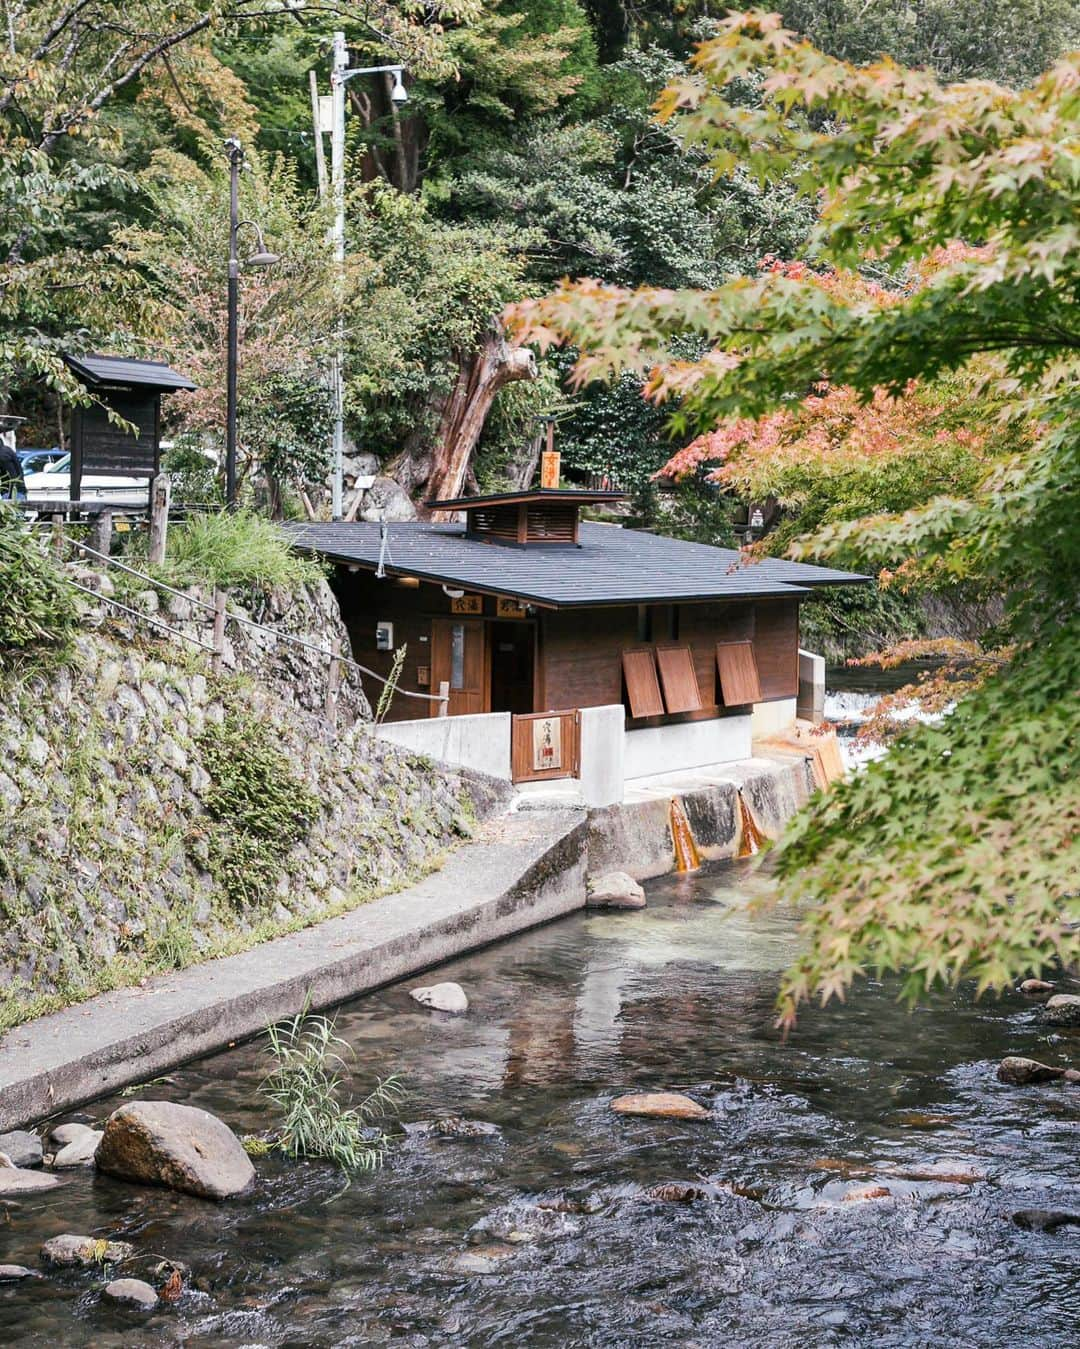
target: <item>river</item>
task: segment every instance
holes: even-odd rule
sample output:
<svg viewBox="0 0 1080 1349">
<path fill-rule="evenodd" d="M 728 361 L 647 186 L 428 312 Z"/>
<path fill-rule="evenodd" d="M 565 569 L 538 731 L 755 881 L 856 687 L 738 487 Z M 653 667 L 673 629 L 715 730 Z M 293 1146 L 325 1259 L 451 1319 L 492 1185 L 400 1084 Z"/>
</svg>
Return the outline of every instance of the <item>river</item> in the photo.
<svg viewBox="0 0 1080 1349">
<path fill-rule="evenodd" d="M 770 1025 L 778 971 L 797 949 L 796 921 L 787 910 L 748 915 L 748 901 L 769 894 L 770 879 L 744 862 L 648 885 L 649 908 L 633 914 L 582 913 L 448 964 L 437 975 L 463 984 L 473 1005 L 463 1018 L 425 1012 L 407 997 L 412 979 L 341 1008 L 336 1027 L 356 1051 L 355 1089 L 398 1071 L 410 1088 L 402 1119 L 413 1122 L 451 1113 L 497 1125 L 496 1136 L 464 1140 L 413 1131 L 395 1144 L 382 1171 L 343 1186 L 329 1165 L 261 1158 L 253 1194 L 221 1206 L 77 1171 L 60 1190 L 5 1206 L 0 1259 L 35 1265 L 39 1243 L 63 1231 L 123 1236 L 140 1252 L 125 1274 L 142 1275 L 160 1255 L 190 1264 L 190 1285 L 179 1301 L 144 1316 L 103 1304 L 96 1272 L 63 1273 L 0 1288 L 0 1344 L 46 1346 L 498 1346 L 959 1346 L 1062 1347 L 1080 1344 L 1080 1226 L 1039 1233 L 1013 1224 L 1017 1209 L 1080 1209 L 1080 1087 L 1005 1087 L 995 1080 L 996 1061 L 1011 1052 L 1063 1063 L 1077 1032 L 1050 1037 L 1020 995 L 977 1004 L 966 990 L 909 1013 L 895 1003 L 895 988 L 867 981 L 844 1006 L 808 1010 L 786 1045 Z M 244 1134 L 274 1123 L 258 1092 L 266 1055 L 259 1043 L 240 1045 L 148 1086 L 140 1094 L 205 1106 Z M 619 1092 L 679 1087 L 710 1109 L 706 1121 L 686 1122 L 616 1116 L 608 1104 Z M 664 1183 L 692 1183 L 706 1196 L 682 1203 L 648 1194 Z M 100 1121 L 119 1099 L 93 1104 L 82 1117 Z M 866 1185 L 889 1194 L 845 1199 Z"/>
</svg>

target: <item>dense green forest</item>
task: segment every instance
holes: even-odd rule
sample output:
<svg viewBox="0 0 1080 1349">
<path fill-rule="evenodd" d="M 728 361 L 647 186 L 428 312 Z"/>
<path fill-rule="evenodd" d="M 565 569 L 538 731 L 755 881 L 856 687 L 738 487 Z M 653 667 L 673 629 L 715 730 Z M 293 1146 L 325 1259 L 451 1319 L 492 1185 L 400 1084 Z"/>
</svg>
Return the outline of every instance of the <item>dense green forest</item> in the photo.
<svg viewBox="0 0 1080 1349">
<path fill-rule="evenodd" d="M 110 0 L 51 0 L 31 6 L 5 3 L 7 44 L 0 58 L 0 155 L 4 208 L 0 224 L 0 384 L 8 410 L 27 417 L 22 444 L 62 442 L 75 390 L 58 359 L 63 350 L 107 350 L 165 356 L 197 382 L 198 394 L 172 400 L 168 413 L 182 489 L 201 497 L 216 489 L 207 456 L 219 455 L 224 423 L 228 169 L 223 140 L 236 135 L 246 148 L 241 214 L 259 223 L 282 261 L 270 271 L 245 274 L 241 288 L 240 451 L 245 490 L 263 504 L 299 506 L 295 488 L 322 510 L 332 410 L 328 378 L 338 312 L 344 313 L 348 467 L 391 475 L 412 497 L 526 484 L 535 472 L 546 418 L 555 417 L 565 475 L 581 482 L 600 474 L 632 493 L 638 520 L 685 536 L 731 544 L 740 499 L 774 502 L 782 525 L 763 546 L 781 552 L 804 529 L 965 489 L 1000 437 L 970 387 L 946 391 L 945 425 L 967 425 L 972 437 L 942 452 L 926 417 L 895 427 L 900 453 L 886 471 L 839 422 L 836 436 L 853 451 L 842 462 L 736 472 L 720 485 L 702 467 L 654 478 L 680 446 L 669 413 L 643 398 L 644 369 L 624 369 L 611 382 L 574 385 L 572 346 L 525 362 L 504 343 L 498 317 L 508 303 L 545 292 L 564 275 L 620 285 L 703 288 L 813 254 L 812 231 L 821 204 L 792 171 L 763 180 L 738 163 L 718 176 L 706 155 L 653 113 L 659 92 L 687 74 L 690 56 L 721 24 L 724 5 L 579 3 L 575 0 L 383 0 L 374 6 L 144 3 L 137 29 Z M 862 63 L 884 52 L 952 79 L 981 77 L 1023 86 L 1080 34 L 1078 0 L 979 3 L 930 0 L 899 7 L 882 0 L 782 5 L 784 20 L 834 55 Z M 344 28 L 353 65 L 403 61 L 409 102 L 394 105 L 387 76 L 360 77 L 347 86 L 347 261 L 343 278 L 333 269 L 326 182 L 319 183 L 310 76 L 328 93 L 329 32 Z M 864 649 L 923 630 L 922 609 L 899 594 L 874 591 L 808 609 L 809 635 L 832 651 Z M 761 77 L 747 75 L 736 96 L 750 110 L 761 100 Z M 695 360 L 704 345 L 688 336 L 679 354 Z"/>
<path fill-rule="evenodd" d="M 764 186 L 739 167 L 717 178 L 705 157 L 657 122 L 651 109 L 662 87 L 683 74 L 694 46 L 713 32 L 724 5 L 580 3 L 576 0 L 386 1 L 372 6 L 143 3 L 137 30 L 119 3 L 45 0 L 32 6 L 5 3 L 6 48 L 0 56 L 0 167 L 5 212 L 0 220 L 0 377 L 9 409 L 30 417 L 24 441 L 51 444 L 62 434 L 67 387 L 56 354 L 78 348 L 163 354 L 191 374 L 201 391 L 171 409 L 178 441 L 214 444 L 222 428 L 227 177 L 223 138 L 236 134 L 248 150 L 242 213 L 260 222 L 283 261 L 273 272 L 245 277 L 242 293 L 241 448 L 250 477 L 263 468 L 288 484 L 321 478 L 328 424 L 327 370 L 336 313 L 325 204 L 317 179 L 309 71 L 328 93 L 329 30 L 344 27 L 354 64 L 404 60 L 410 101 L 398 110 L 379 75 L 348 85 L 348 260 L 345 291 L 347 428 L 359 452 L 376 457 L 415 497 L 428 488 L 520 483 L 533 472 L 544 414 L 554 414 L 568 474 L 604 473 L 647 498 L 649 480 L 674 451 L 664 412 L 642 399 L 640 374 L 628 371 L 610 386 L 568 387 L 569 351 L 511 371 L 498 342 L 496 318 L 507 302 L 541 292 L 565 274 L 627 285 L 711 287 L 732 274 L 753 274 L 763 257 L 799 257 L 815 218 L 815 200 L 782 179 Z M 781 5 L 788 22 L 836 55 L 862 61 L 884 51 L 952 78 L 979 76 L 1024 84 L 1076 36 L 1078 7 L 1072 0 L 978 4 L 978 32 L 964 0 L 928 0 L 901 7 L 880 0 Z M 454 416 L 455 389 L 473 394 L 483 359 L 494 399 L 477 444 Z M 727 514 L 688 483 L 676 520 L 692 531 L 724 532 Z M 749 79 L 741 95 L 752 105 L 758 93 Z"/>
</svg>

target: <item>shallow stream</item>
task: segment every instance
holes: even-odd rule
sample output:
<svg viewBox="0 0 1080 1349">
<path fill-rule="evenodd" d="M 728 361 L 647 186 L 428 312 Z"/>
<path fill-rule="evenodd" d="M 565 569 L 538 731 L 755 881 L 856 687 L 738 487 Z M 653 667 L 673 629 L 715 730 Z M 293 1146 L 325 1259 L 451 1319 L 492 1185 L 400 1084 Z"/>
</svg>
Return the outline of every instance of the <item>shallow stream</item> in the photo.
<svg viewBox="0 0 1080 1349">
<path fill-rule="evenodd" d="M 770 1027 L 778 970 L 795 951 L 795 922 L 787 912 L 748 917 L 746 902 L 770 883 L 740 864 L 649 885 L 649 908 L 638 913 L 577 915 L 442 967 L 437 977 L 461 982 L 473 1004 L 464 1018 L 426 1012 L 407 997 L 416 979 L 359 1000 L 338 1013 L 338 1030 L 357 1051 L 356 1090 L 397 1071 L 411 1090 L 402 1116 L 410 1122 L 452 1114 L 497 1125 L 494 1137 L 463 1139 L 413 1132 L 397 1143 L 382 1171 L 342 1191 L 341 1175 L 323 1164 L 258 1159 L 259 1184 L 251 1197 L 219 1206 L 78 1171 L 58 1190 L 0 1212 L 0 1260 L 34 1264 L 41 1241 L 62 1231 L 123 1236 L 141 1252 L 125 1274 L 144 1275 L 155 1256 L 177 1258 L 192 1266 L 191 1284 L 178 1303 L 141 1315 L 101 1303 L 102 1276 L 80 1271 L 0 1287 L 0 1345 L 342 1346 L 346 1345 L 521 1346 L 1027 1346 L 1054 1349 L 1080 1344 L 1080 1226 L 1039 1233 L 1013 1224 L 1017 1209 L 1080 1209 L 1080 1088 L 1000 1086 L 995 1062 L 1013 1052 L 1062 1063 L 1080 1047 L 1080 1031 L 1049 1038 L 1022 997 L 982 1005 L 962 993 L 908 1015 L 885 986 L 866 984 L 845 1007 L 808 1011 L 786 1045 Z M 177 1072 L 141 1093 L 204 1106 L 244 1134 L 274 1123 L 256 1088 L 267 1066 L 262 1045 L 249 1043 Z M 681 1088 L 712 1111 L 699 1122 L 619 1117 L 608 1103 L 623 1091 Z M 691 1183 L 706 1196 L 685 1203 L 647 1193 L 666 1182 Z M 103 1119 L 119 1099 L 94 1104 L 82 1118 Z M 889 1191 L 875 1198 L 844 1199 L 863 1186 Z"/>
</svg>

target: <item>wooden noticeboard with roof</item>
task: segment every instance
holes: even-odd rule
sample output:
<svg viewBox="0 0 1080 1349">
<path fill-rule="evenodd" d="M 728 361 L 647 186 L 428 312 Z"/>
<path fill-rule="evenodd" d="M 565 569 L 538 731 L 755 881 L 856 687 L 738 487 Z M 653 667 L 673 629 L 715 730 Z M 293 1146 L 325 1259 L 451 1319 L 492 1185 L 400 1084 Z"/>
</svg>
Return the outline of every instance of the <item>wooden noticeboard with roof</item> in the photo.
<svg viewBox="0 0 1080 1349">
<path fill-rule="evenodd" d="M 160 413 L 162 392 L 192 391 L 197 387 L 188 379 L 161 362 L 102 355 L 65 356 L 68 367 L 92 397 L 93 402 L 72 410 L 70 495 L 73 502 L 80 499 L 83 475 L 116 476 L 146 480 L 149 497 L 150 485 L 160 470 L 161 420 Z"/>
</svg>

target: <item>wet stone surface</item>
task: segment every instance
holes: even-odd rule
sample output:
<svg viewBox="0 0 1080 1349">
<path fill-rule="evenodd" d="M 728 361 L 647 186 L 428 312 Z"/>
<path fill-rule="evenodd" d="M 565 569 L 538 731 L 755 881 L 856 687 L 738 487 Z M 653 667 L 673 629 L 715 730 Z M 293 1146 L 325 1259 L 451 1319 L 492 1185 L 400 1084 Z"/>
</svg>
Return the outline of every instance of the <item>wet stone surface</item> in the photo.
<svg viewBox="0 0 1080 1349">
<path fill-rule="evenodd" d="M 1080 1338 L 1080 1094 L 1059 1079 L 1020 1088 L 997 1081 L 998 1064 L 1011 1055 L 1062 1068 L 1076 1061 L 1080 1040 L 1070 1028 L 1050 1035 L 1030 997 L 976 1003 L 966 991 L 907 1015 L 890 987 L 866 985 L 842 1008 L 807 1012 L 785 1046 L 771 1027 L 777 971 L 795 950 L 795 919 L 780 912 L 747 918 L 742 906 L 769 883 L 734 867 L 648 885 L 648 909 L 623 914 L 590 911 L 449 964 L 432 977 L 461 982 L 474 1004 L 466 1017 L 434 1017 L 399 984 L 341 1009 L 337 1030 L 356 1049 L 356 1094 L 396 1070 L 411 1090 L 403 1118 L 421 1126 L 402 1136 L 381 1173 L 343 1185 L 333 1168 L 260 1156 L 252 1191 L 220 1205 L 75 1169 L 60 1190 L 18 1198 L 0 1228 L 0 1262 L 39 1268 L 46 1276 L 0 1283 L 0 1343 L 23 1346 L 369 1346 L 768 1346 L 984 1346 L 1072 1349 Z M 257 1134 L 275 1122 L 255 1091 L 267 1065 L 254 1044 L 176 1072 L 145 1094 L 209 1109 L 239 1134 Z M 135 1253 L 117 1269 L 48 1268 L 36 1258 L 43 1241 L 68 1231 L 129 1242 Z M 680 1091 L 708 1111 L 694 1120 L 617 1114 L 610 1103 L 622 1094 Z M 143 1279 L 159 1293 L 177 1264 L 176 1294 L 139 1313 L 100 1296 L 108 1279 Z M 94 1104 L 86 1115 L 99 1125 L 121 1100 Z"/>
</svg>

